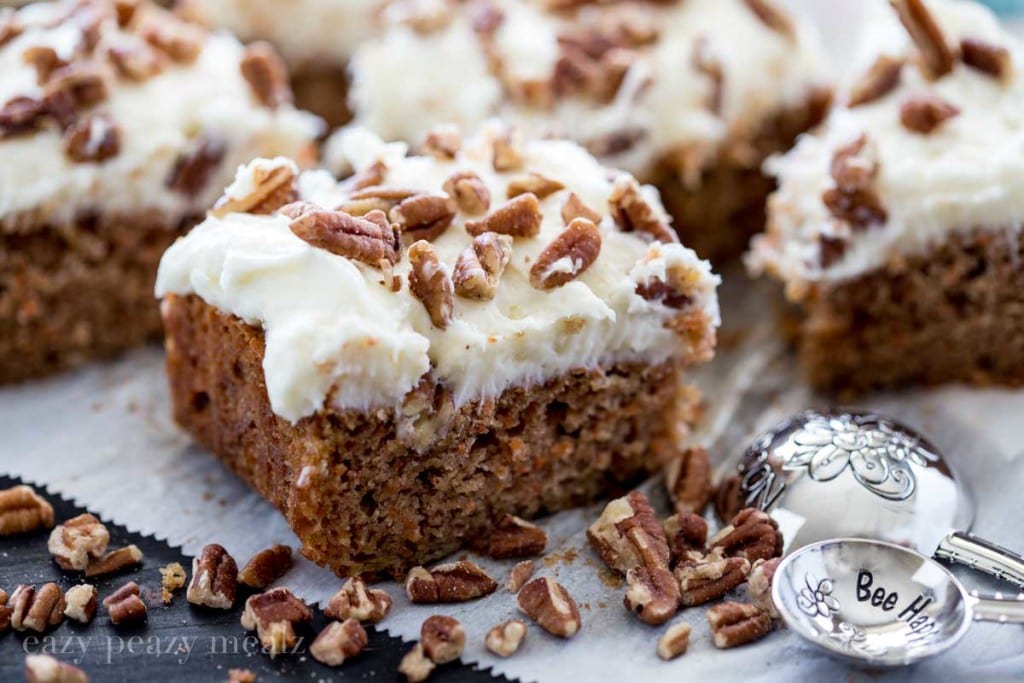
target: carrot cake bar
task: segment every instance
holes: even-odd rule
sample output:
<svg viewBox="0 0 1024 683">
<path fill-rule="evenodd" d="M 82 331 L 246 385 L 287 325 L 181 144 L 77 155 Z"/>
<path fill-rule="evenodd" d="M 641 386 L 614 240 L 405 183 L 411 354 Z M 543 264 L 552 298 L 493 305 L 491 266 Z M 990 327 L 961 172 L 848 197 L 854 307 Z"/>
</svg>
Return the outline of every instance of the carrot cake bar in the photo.
<svg viewBox="0 0 1024 683">
<path fill-rule="evenodd" d="M 203 214 L 239 164 L 259 155 L 285 154 L 311 163 L 312 143 L 321 125 L 313 116 L 295 111 L 278 57 L 264 46 L 248 50 L 227 35 L 211 35 L 145 2 L 103 0 L 34 3 L 19 10 L 0 9 L 0 383 L 45 374 L 137 345 L 160 334 L 159 315 L 151 297 L 159 257 L 168 245 Z"/>
<path fill-rule="evenodd" d="M 802 356 L 813 385 L 823 390 L 858 392 L 910 383 L 933 384 L 947 382 L 1024 384 L 1024 99 L 1021 47 L 985 8 L 975 3 L 946 0 L 899 0 L 871 24 L 871 44 L 843 100 L 816 134 L 805 136 L 793 151 L 769 164 L 781 187 L 771 200 L 768 232 L 755 241 L 748 261 L 756 273 L 767 273 L 785 282 L 787 297 L 802 310 Z"/>
<path fill-rule="evenodd" d="M 664 2 L 620 2 L 529 0 L 484 0 L 470 3 L 395 3 L 383 16 L 382 38 L 360 44 L 352 57 L 350 103 L 356 122 L 386 138 L 418 143 L 435 124 L 454 123 L 466 130 L 496 115 L 518 123 L 533 136 L 567 137 L 584 145 L 604 163 L 657 185 L 683 241 L 704 257 L 719 258 L 742 253 L 752 232 L 763 227 L 765 200 L 773 185 L 759 170 L 767 155 L 789 148 L 797 135 L 821 119 L 827 109 L 829 77 L 826 58 L 811 27 L 778 9 L 771 0 L 684 0 Z"/>
<path fill-rule="evenodd" d="M 369 132 L 349 128 L 338 145 L 356 174 L 339 184 L 326 170 L 301 173 L 285 159 L 257 160 L 242 168 L 208 219 L 165 253 L 158 276 L 175 419 L 282 511 L 312 559 L 343 575 L 393 573 L 447 555 L 463 545 L 485 541 L 490 524 L 506 513 L 528 517 L 588 502 L 651 472 L 674 449 L 698 399 L 684 382 L 684 368 L 711 358 L 718 321 L 716 278 L 707 263 L 677 242 L 654 190 L 603 166 L 574 142 L 521 140 L 510 127 L 494 123 L 465 143 L 451 129 L 437 135 L 422 155 L 408 156 L 404 143 L 385 144 Z"/>
</svg>

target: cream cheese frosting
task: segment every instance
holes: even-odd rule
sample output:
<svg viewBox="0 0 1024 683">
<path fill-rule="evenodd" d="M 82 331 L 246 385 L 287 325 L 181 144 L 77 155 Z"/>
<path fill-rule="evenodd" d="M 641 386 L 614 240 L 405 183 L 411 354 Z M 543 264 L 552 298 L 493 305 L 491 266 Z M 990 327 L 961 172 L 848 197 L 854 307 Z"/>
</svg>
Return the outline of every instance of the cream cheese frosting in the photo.
<svg viewBox="0 0 1024 683">
<path fill-rule="evenodd" d="M 428 31 L 404 21 L 390 21 L 379 39 L 363 43 L 352 57 L 350 103 L 357 124 L 374 130 L 386 138 L 416 142 L 435 124 L 451 122 L 468 129 L 495 115 L 519 123 L 535 136 L 567 137 L 585 145 L 606 162 L 642 177 L 650 173 L 654 164 L 679 155 L 698 167 L 730 141 L 750 139 L 765 120 L 785 109 L 805 104 L 810 94 L 829 80 L 827 61 L 812 29 L 802 21 L 782 15 L 782 25 L 772 29 L 751 7 L 767 4 L 740 0 L 689 0 L 665 3 L 643 2 L 582 3 L 578 10 L 554 10 L 543 0 L 490 0 L 484 3 L 463 3 L 453 10 L 449 22 Z M 548 92 L 554 80 L 586 78 L 591 86 L 605 88 L 622 78 L 611 97 L 574 92 Z M 564 44 L 594 56 L 584 69 L 609 69 L 609 73 L 576 73 L 564 57 Z"/>
<path fill-rule="evenodd" d="M 291 230 L 294 219 L 282 212 L 266 215 L 232 213 L 208 219 L 169 249 L 161 262 L 156 295 L 192 295 L 265 331 L 264 371 L 270 402 L 275 413 L 293 422 L 316 412 L 327 402 L 338 408 L 397 407 L 426 374 L 447 387 L 456 405 L 497 395 L 511 386 L 537 384 L 570 370 L 617 362 L 701 361 L 709 358 L 719 317 L 716 289 L 719 279 L 690 249 L 619 228 L 608 207 L 610 198 L 631 180 L 608 169 L 572 142 L 532 141 L 521 144 L 522 164 L 517 170 L 494 170 L 495 141 L 508 132 L 495 122 L 478 135 L 464 142 L 452 158 L 406 155 L 405 144 L 387 144 L 363 129 L 348 129 L 337 142 L 339 152 L 358 175 L 384 169 L 379 185 L 446 198 L 445 181 L 457 172 L 475 173 L 489 191 L 491 214 L 506 205 L 509 182 L 529 172 L 554 181 L 563 187 L 539 198 L 540 226 L 536 235 L 510 238 L 511 254 L 492 298 L 474 299 L 456 294 L 450 320 L 442 330 L 409 285 L 411 258 L 403 255 L 390 271 L 313 246 Z M 567 231 L 562 212 L 571 193 L 599 214 L 600 252 L 590 266 L 561 286 L 540 290 L 531 283 L 531 272 L 549 245 Z M 439 264 L 432 270 L 451 277 L 462 254 L 474 241 L 465 224 L 485 217 L 458 212 L 451 226 L 430 241 Z M 296 184 L 300 199 L 324 207 L 338 207 L 352 201 L 353 181 L 339 183 L 324 170 L 301 173 Z M 680 301 L 642 294 L 656 282 L 683 282 Z M 640 195 L 656 221 L 667 221 L 652 188 L 643 188 Z M 578 271 L 585 257 L 570 252 L 547 269 Z M 260 163 L 265 176 L 269 162 L 259 161 L 241 170 L 233 188 L 244 187 Z M 393 274 L 401 288 L 393 292 Z"/>
<path fill-rule="evenodd" d="M 30 212 L 35 216 L 59 222 L 82 210 L 134 213 L 153 210 L 172 217 L 202 212 L 211 205 L 237 165 L 256 156 L 281 154 L 311 162 L 314 137 L 322 130 L 319 120 L 284 103 L 273 107 L 261 103 L 239 68 L 246 51 L 235 38 L 188 26 L 158 8 L 142 3 L 131 23 L 121 27 L 112 3 L 97 0 L 90 5 L 100 17 L 93 46 L 84 38 L 83 25 L 90 15 L 74 15 L 84 4 L 73 1 L 34 3 L 6 17 L 17 30 L 0 44 L 0 108 L 18 98 L 42 100 L 47 94 L 47 81 L 26 55 L 50 47 L 57 58 L 72 65 L 98 69 L 107 94 L 101 101 L 84 107 L 78 114 L 111 122 L 118 129 L 119 145 L 115 155 L 96 161 L 75 161 L 65 152 L 66 134 L 54 120 L 25 131 L 0 133 L 0 218 Z M 205 140 L 215 141 L 223 156 L 202 187 L 191 193 L 173 189 L 168 181 L 176 164 Z M 199 49 L 192 59 L 176 59 L 168 53 L 178 45 L 160 50 L 141 36 L 140 25 L 168 37 L 183 29 Z M 159 62 L 159 72 L 143 78 L 129 78 L 116 69 L 111 54 L 117 50 Z"/>
<path fill-rule="evenodd" d="M 929 0 L 926 4 L 954 54 L 965 39 L 1005 51 L 1006 71 L 1001 78 L 956 58 L 951 73 L 930 81 L 913 62 L 903 65 L 899 83 L 876 100 L 855 107 L 838 106 L 816 133 L 805 135 L 791 152 L 767 162 L 767 169 L 778 178 L 779 188 L 769 201 L 769 231 L 755 239 L 747 261 L 755 273 L 769 272 L 790 283 L 792 296 L 799 296 L 809 283 L 839 283 L 899 260 L 902 256 L 921 253 L 955 233 L 974 230 L 1019 231 L 1024 223 L 1024 84 L 1021 45 L 1001 28 L 995 16 L 977 3 L 952 0 Z M 887 215 L 883 220 L 860 229 L 834 216 L 823 200 L 824 194 L 838 185 L 830 169 L 836 153 L 864 136 L 865 154 L 878 169 L 871 188 Z M 852 71 L 851 83 L 856 83 L 878 58 L 917 60 L 919 52 L 894 11 L 878 2 L 861 53 Z M 960 111 L 928 133 L 908 129 L 901 121 L 901 111 L 911 101 L 926 95 L 936 97 Z M 830 255 L 823 259 L 823 242 Z"/>
</svg>

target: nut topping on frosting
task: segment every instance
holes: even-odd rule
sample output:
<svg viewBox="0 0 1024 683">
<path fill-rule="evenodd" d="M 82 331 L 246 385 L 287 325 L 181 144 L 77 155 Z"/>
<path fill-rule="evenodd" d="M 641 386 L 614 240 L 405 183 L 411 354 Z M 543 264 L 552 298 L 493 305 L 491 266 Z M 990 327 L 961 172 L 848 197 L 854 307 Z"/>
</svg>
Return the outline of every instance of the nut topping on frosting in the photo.
<svg viewBox="0 0 1024 683">
<path fill-rule="evenodd" d="M 899 84 L 904 61 L 887 55 L 880 55 L 868 71 L 852 88 L 848 100 L 848 106 L 852 108 L 870 103 L 880 99 L 895 89 Z"/>
<path fill-rule="evenodd" d="M 456 202 L 449 197 L 425 194 L 417 194 L 403 200 L 389 212 L 389 219 L 397 225 L 401 232 L 413 239 L 433 240 L 440 236 L 451 224 L 456 214 L 457 208 Z"/>
<path fill-rule="evenodd" d="M 952 71 L 955 59 L 954 54 L 937 22 L 926 6 L 924 0 L 891 0 L 901 20 L 918 48 L 921 57 L 923 73 L 933 79 L 941 78 Z"/>
<path fill-rule="evenodd" d="M 646 233 L 654 239 L 666 243 L 677 242 L 678 238 L 669 226 L 666 218 L 660 215 L 642 195 L 637 180 L 628 176 L 620 176 L 616 181 L 609 203 L 612 215 L 617 225 L 625 232 L 636 231 Z"/>
<path fill-rule="evenodd" d="M 80 119 L 67 130 L 64 137 L 64 145 L 65 151 L 69 158 L 76 162 L 100 162 L 105 161 L 117 155 L 120 149 L 120 130 L 108 115 L 97 114 Z"/>
<path fill-rule="evenodd" d="M 837 186 L 826 191 L 823 196 L 823 201 L 833 216 L 847 223 L 855 229 L 863 229 L 876 224 L 884 223 L 888 215 L 880 199 L 871 187 L 878 173 L 878 162 L 873 157 L 873 150 L 866 136 L 862 135 L 858 139 L 836 151 L 831 164 L 831 174 Z"/>
<path fill-rule="evenodd" d="M 408 255 L 412 268 L 409 274 L 409 287 L 414 296 L 422 302 L 427 311 L 434 326 L 445 330 L 452 317 L 454 308 L 452 280 L 439 260 L 433 247 L 428 241 L 420 240 L 411 245 L 408 251 Z"/>
<path fill-rule="evenodd" d="M 486 185 L 477 174 L 471 171 L 459 171 L 448 178 L 443 185 L 444 191 L 455 200 L 460 210 L 468 215 L 479 215 L 484 213 L 488 210 L 490 203 L 490 193 Z"/>
<path fill-rule="evenodd" d="M 540 255 L 530 271 L 530 282 L 536 289 L 545 290 L 559 287 L 573 280 L 586 270 L 596 261 L 601 249 L 601 237 L 600 232 L 592 221 L 584 218 L 575 218 L 569 225 Z"/>
<path fill-rule="evenodd" d="M 946 121 L 958 115 L 960 109 L 937 96 L 928 94 L 922 94 L 907 101 L 901 106 L 900 118 L 903 125 L 910 131 L 923 134 L 930 134 Z"/>
<path fill-rule="evenodd" d="M 272 109 L 292 101 L 292 94 L 288 80 L 288 73 L 285 64 L 272 46 L 264 42 L 258 42 L 248 45 L 240 65 L 241 73 L 251 86 L 254 94 L 263 105 Z"/>
<path fill-rule="evenodd" d="M 795 29 L 790 19 L 785 13 L 781 11 L 769 0 L 745 0 L 746 4 L 763 23 L 770 28 L 775 31 L 790 39 L 795 38 Z"/>
<path fill-rule="evenodd" d="M 575 218 L 584 218 L 596 224 L 600 223 L 601 219 L 601 214 L 589 206 L 574 192 L 570 192 L 561 210 L 561 216 L 564 224 L 567 225 L 572 222 Z"/>
<path fill-rule="evenodd" d="M 518 237 L 535 237 L 539 232 L 542 219 L 542 214 L 537 196 L 529 192 L 515 197 L 480 221 L 470 221 L 466 223 L 466 230 L 472 235 L 477 236 L 485 232 L 491 232 Z"/>
<path fill-rule="evenodd" d="M 1006 82 L 1012 74 L 1012 57 L 1006 48 L 988 43 L 984 41 L 971 38 L 963 38 L 960 44 L 960 50 L 961 58 L 965 65 Z"/>
<path fill-rule="evenodd" d="M 295 235 L 314 246 L 379 268 L 384 264 L 395 264 L 399 258 L 400 234 L 381 211 L 372 211 L 362 217 L 355 217 L 343 212 L 319 209 L 303 203 L 298 214 L 291 220 L 290 229 Z M 282 213 L 289 214 L 289 207 L 297 207 L 293 204 L 282 208 Z"/>
<path fill-rule="evenodd" d="M 270 214 L 285 205 L 295 201 L 297 194 L 295 183 L 299 168 L 291 161 L 281 157 L 268 163 L 258 159 L 240 168 L 235 183 L 228 189 L 215 206 L 211 214 L 221 218 L 229 213 Z M 243 186 L 236 189 L 236 185 Z M 242 192 L 241 196 L 235 193 Z"/>
<path fill-rule="evenodd" d="M 453 274 L 454 288 L 457 295 L 470 299 L 485 300 L 493 299 L 501 276 L 510 260 L 512 252 L 512 238 L 506 235 L 501 235 L 491 232 L 486 232 L 474 238 L 472 244 L 460 253 Z"/>
<path fill-rule="evenodd" d="M 186 196 L 195 196 L 203 191 L 224 158 L 227 151 L 225 142 L 219 136 L 209 135 L 202 135 L 194 141 L 192 150 L 179 157 L 167 179 L 167 187 Z"/>
<path fill-rule="evenodd" d="M 510 199 L 526 193 L 533 193 L 540 201 L 551 195 L 564 189 L 564 184 L 552 179 L 546 177 L 538 173 L 530 173 L 525 176 L 514 178 L 509 182 L 507 190 L 507 197 Z"/>
</svg>

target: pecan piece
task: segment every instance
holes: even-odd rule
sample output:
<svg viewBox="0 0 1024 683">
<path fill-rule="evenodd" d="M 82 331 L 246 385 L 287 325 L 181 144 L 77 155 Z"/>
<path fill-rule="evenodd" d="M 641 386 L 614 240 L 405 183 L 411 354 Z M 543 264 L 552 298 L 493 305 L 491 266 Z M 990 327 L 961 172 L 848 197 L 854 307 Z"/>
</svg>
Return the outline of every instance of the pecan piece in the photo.
<svg viewBox="0 0 1024 683">
<path fill-rule="evenodd" d="M 711 628 L 714 646 L 724 649 L 740 646 L 760 639 L 770 632 L 772 625 L 771 618 L 755 605 L 732 602 L 726 602 L 710 608 L 706 615 Z"/>
<path fill-rule="evenodd" d="M 468 215 L 479 215 L 484 213 L 488 210 L 490 203 L 490 193 L 486 185 L 478 175 L 471 171 L 460 171 L 447 178 L 443 185 L 443 189 L 456 203 L 459 209 Z"/>
<path fill-rule="evenodd" d="M 104 525 L 93 515 L 86 513 L 66 521 L 53 529 L 48 540 L 48 549 L 58 566 L 67 571 L 84 571 L 90 562 L 103 556 L 109 542 L 109 533 Z"/>
<path fill-rule="evenodd" d="M 19 96 L 7 101 L 0 110 L 0 138 L 6 137 L 35 130 L 40 126 L 44 118 L 48 113 L 48 109 L 44 101 L 29 97 Z"/>
<path fill-rule="evenodd" d="M 37 76 L 37 83 L 41 85 L 45 83 L 56 69 L 67 65 L 66 61 L 62 59 L 52 47 L 39 45 L 27 47 L 23 52 L 22 57 L 24 62 L 31 65 L 35 68 Z"/>
<path fill-rule="evenodd" d="M 164 17 L 154 14 L 145 18 L 136 29 L 137 34 L 145 41 L 175 62 L 186 64 L 194 62 L 201 52 L 204 38 L 203 31 L 198 27 L 179 21 L 167 21 Z"/>
<path fill-rule="evenodd" d="M 681 597 L 681 603 L 685 608 L 703 604 L 719 598 L 745 581 L 750 569 L 750 562 L 743 558 L 737 557 L 725 558 L 720 551 L 714 551 L 706 556 L 692 557 L 678 564 L 674 573 L 679 582 Z"/>
<path fill-rule="evenodd" d="M 301 207 L 307 209 L 294 217 L 289 228 L 295 235 L 313 246 L 378 268 L 396 263 L 399 257 L 400 243 L 400 233 L 387 220 L 382 211 L 372 211 L 362 217 L 355 217 L 343 212 L 326 210 L 315 207 Z M 291 215 L 290 210 L 297 208 L 295 203 L 281 208 L 281 213 Z"/>
<path fill-rule="evenodd" d="M 533 172 L 523 176 L 510 180 L 507 187 L 507 197 L 510 199 L 526 193 L 532 193 L 540 200 L 564 189 L 565 185 L 558 181 L 546 177 L 539 173 Z"/>
<path fill-rule="evenodd" d="M 345 661 L 361 653 L 368 643 L 368 639 L 365 629 L 356 619 L 349 619 L 342 622 L 332 622 L 320 632 L 309 648 L 310 654 L 319 662 L 325 665 L 334 667 L 342 665 Z"/>
<path fill-rule="evenodd" d="M 818 248 L 819 254 L 818 259 L 819 263 L 822 268 L 828 268 L 841 260 L 845 254 L 849 243 L 843 238 L 823 234 L 818 236 Z"/>
<path fill-rule="evenodd" d="M 675 510 L 680 513 L 689 512 L 700 513 L 708 506 L 713 494 L 710 460 L 707 451 L 702 447 L 692 447 L 684 450 L 665 466 L 665 479 L 666 487 L 674 505 Z"/>
<path fill-rule="evenodd" d="M 65 594 L 65 603 L 64 616 L 80 623 L 89 623 L 93 618 L 97 609 L 97 591 L 95 587 L 89 584 L 80 584 L 69 589 Z"/>
<path fill-rule="evenodd" d="M 510 571 L 506 584 L 506 589 L 513 593 L 517 593 L 527 581 L 529 581 L 535 570 L 535 565 L 533 561 L 529 560 L 518 562 Z"/>
<path fill-rule="evenodd" d="M 187 590 L 186 596 L 189 603 L 217 609 L 232 609 L 237 593 L 237 583 L 238 571 L 236 562 L 224 548 L 217 544 L 208 544 L 202 550 L 200 556 L 193 558 L 192 569 L 192 578 Z"/>
<path fill-rule="evenodd" d="M 494 592 L 498 585 L 480 566 L 468 561 L 460 561 L 456 563 L 440 565 L 428 571 L 422 567 L 415 567 L 409 573 L 406 580 L 406 591 L 409 598 L 413 603 L 437 603 L 462 602 L 479 598 Z"/>
<path fill-rule="evenodd" d="M 639 183 L 633 177 L 622 175 L 617 178 L 608 201 L 612 217 L 621 230 L 628 232 L 638 231 L 650 235 L 654 240 L 666 243 L 678 242 L 678 238 L 670 226 L 667 218 L 643 197 Z"/>
<path fill-rule="evenodd" d="M 901 105 L 900 116 L 901 122 L 905 128 L 913 132 L 927 135 L 931 133 L 946 121 L 960 114 L 960 109 L 936 95 L 922 94 L 909 99 Z"/>
<path fill-rule="evenodd" d="M 117 573 L 140 564 L 143 558 L 143 552 L 133 544 L 108 552 L 102 557 L 89 563 L 85 570 L 85 576 L 89 578 Z"/>
<path fill-rule="evenodd" d="M 513 198 L 480 221 L 467 221 L 465 225 L 467 231 L 475 237 L 485 232 L 491 232 L 518 237 L 534 237 L 539 233 L 542 220 L 542 215 L 537 197 L 531 193 L 526 193 Z"/>
<path fill-rule="evenodd" d="M 248 669 L 243 669 L 233 668 L 228 670 L 228 683 L 256 683 L 256 677 L 255 673 Z"/>
<path fill-rule="evenodd" d="M 226 194 L 218 200 L 211 212 L 214 217 L 222 217 L 230 213 L 270 214 L 283 206 L 295 201 L 297 197 L 297 189 L 295 183 L 298 168 L 291 162 L 283 159 L 253 161 L 239 170 L 239 176 L 244 179 L 248 176 L 244 186 L 248 191 L 242 196 L 231 196 Z"/>
<path fill-rule="evenodd" d="M 162 601 L 165 605 L 171 603 L 175 591 L 185 586 L 187 577 L 184 567 L 180 563 L 174 562 L 159 568 L 161 576 L 161 593 Z"/>
<path fill-rule="evenodd" d="M 916 45 L 921 56 L 923 73 L 929 78 L 938 79 L 951 72 L 955 61 L 954 55 L 940 27 L 926 6 L 924 0 L 891 0 L 902 22 Z"/>
<path fill-rule="evenodd" d="M 703 554 L 706 549 L 708 529 L 708 524 L 701 515 L 691 512 L 680 512 L 666 519 L 663 524 L 670 548 L 671 556 L 678 562 L 691 558 L 693 553 Z"/>
<path fill-rule="evenodd" d="M 66 605 L 63 593 L 57 583 L 45 583 L 37 589 L 34 585 L 23 584 L 18 586 L 10 597 L 8 606 L 11 610 L 11 625 L 15 631 L 24 631 L 28 630 L 42 633 L 61 623 Z"/>
<path fill-rule="evenodd" d="M 769 28 L 792 40 L 795 36 L 795 28 L 789 17 L 769 0 L 745 0 L 745 4 L 757 17 L 757 18 Z"/>
<path fill-rule="evenodd" d="M 657 653 L 660 658 L 666 661 L 674 659 L 682 655 L 687 651 L 692 628 L 687 622 L 681 622 L 672 626 L 667 630 L 658 641 L 657 649 Z"/>
<path fill-rule="evenodd" d="M 440 615 L 434 615 L 426 619 L 421 626 L 421 644 L 425 655 L 438 665 L 447 663 L 458 659 L 464 648 L 466 637 L 464 629 L 460 623 L 452 617 Z"/>
<path fill-rule="evenodd" d="M 64 132 L 63 145 L 65 153 L 72 161 L 79 163 L 99 163 L 107 160 L 117 155 L 120 151 L 120 129 L 109 116 L 98 114 L 79 119 Z"/>
<path fill-rule="evenodd" d="M 754 604 L 774 619 L 779 619 L 780 615 L 772 598 L 772 583 L 776 569 L 781 562 L 781 558 L 773 558 L 768 560 L 758 559 L 752 566 L 748 579 L 748 594 Z"/>
<path fill-rule="evenodd" d="M 164 65 L 164 61 L 158 53 L 145 44 L 138 45 L 114 46 L 108 48 L 107 54 L 117 73 L 121 77 L 134 82 L 142 82 L 162 72 Z"/>
<path fill-rule="evenodd" d="M 56 69 L 51 75 L 44 90 L 44 98 L 51 110 L 50 112 L 58 121 L 62 128 L 66 128 L 73 122 L 76 112 L 72 111 L 62 113 L 55 110 L 57 102 L 61 103 L 61 108 L 83 108 L 92 106 L 106 99 L 109 94 L 105 74 L 97 65 L 89 62 L 77 61 Z"/>
<path fill-rule="evenodd" d="M 743 507 L 743 502 L 741 498 L 741 477 L 737 474 L 730 474 L 720 481 L 715 491 L 714 498 L 714 507 L 717 518 L 722 524 L 726 524 L 733 519 Z"/>
<path fill-rule="evenodd" d="M 454 289 L 452 281 L 444 267 L 439 260 L 433 247 L 428 241 L 420 240 L 411 245 L 408 251 L 408 256 L 411 266 L 408 276 L 410 291 L 424 306 L 433 325 L 441 330 L 446 329 L 452 317 L 454 309 Z"/>
<path fill-rule="evenodd" d="M 273 658 L 296 645 L 297 639 L 294 629 L 296 625 L 308 622 L 313 618 L 309 608 L 286 588 L 278 587 L 266 592 L 249 597 L 246 601 L 240 624 L 247 630 L 256 630 L 262 646 Z"/>
<path fill-rule="evenodd" d="M 107 610 L 112 623 L 117 625 L 138 623 L 147 619 L 147 607 L 140 597 L 141 593 L 139 586 L 134 582 L 129 582 L 105 598 L 102 603 Z"/>
<path fill-rule="evenodd" d="M 443 234 L 451 224 L 457 211 L 456 201 L 448 197 L 424 194 L 419 194 L 403 200 L 389 212 L 389 219 L 397 225 L 403 234 L 413 239 L 433 240 Z"/>
<path fill-rule="evenodd" d="M 591 221 L 596 224 L 599 224 L 601 220 L 601 215 L 595 210 L 588 205 L 574 192 L 570 192 L 561 210 L 561 216 L 564 224 L 567 225 L 572 222 L 575 218 L 584 218 Z"/>
<path fill-rule="evenodd" d="M 419 683 L 426 680 L 437 666 L 429 657 L 424 654 L 422 645 L 418 643 L 403 657 L 398 668 L 398 672 L 404 675 L 409 683 Z"/>
<path fill-rule="evenodd" d="M 485 637 L 485 647 L 491 652 L 501 657 L 508 657 L 516 653 L 524 640 L 527 630 L 526 624 L 518 620 L 508 620 L 490 629 Z"/>
<path fill-rule="evenodd" d="M 346 581 L 342 587 L 330 600 L 323 613 L 330 618 L 340 620 L 353 619 L 362 622 L 378 623 L 386 617 L 392 606 L 392 598 L 387 592 L 377 589 L 370 589 L 362 578 L 352 577 Z"/>
<path fill-rule="evenodd" d="M 548 290 L 560 287 L 575 279 L 589 268 L 598 258 L 602 242 L 600 232 L 594 223 L 584 218 L 575 218 L 564 231 L 543 250 L 530 270 L 530 282 L 533 287 L 540 290 Z"/>
<path fill-rule="evenodd" d="M 238 582 L 258 590 L 264 590 L 276 581 L 285 575 L 292 565 L 292 549 L 288 545 L 278 544 L 257 552 L 238 573 Z"/>
<path fill-rule="evenodd" d="M 844 193 L 836 187 L 825 191 L 822 198 L 823 202 L 834 217 L 848 223 L 855 229 L 865 229 L 871 226 L 884 223 L 888 217 L 888 213 L 877 194 L 872 191 L 859 191 L 852 193 Z"/>
<path fill-rule="evenodd" d="M 492 532 L 489 541 L 489 556 L 496 559 L 503 559 L 527 557 L 541 554 L 546 546 L 548 538 L 546 532 L 535 525 L 514 515 L 505 514 Z"/>
<path fill-rule="evenodd" d="M 8 604 L 8 594 L 2 589 L 0 589 L 0 635 L 1 635 L 11 629 L 12 608 Z"/>
<path fill-rule="evenodd" d="M 516 170 L 522 167 L 524 160 L 523 144 L 520 131 L 516 127 L 507 126 L 494 137 L 492 144 L 493 150 L 492 165 L 495 171 L 502 172 Z"/>
<path fill-rule="evenodd" d="M 901 77 L 904 60 L 885 55 L 880 55 L 865 74 L 852 86 L 848 100 L 848 107 L 853 108 L 877 101 L 894 90 L 899 84 Z"/>
<path fill-rule="evenodd" d="M 563 638 L 569 638 L 577 633 L 581 625 L 580 615 L 576 603 L 564 587 L 549 577 L 541 577 L 528 582 L 519 592 L 517 598 L 517 607 L 550 634 Z"/>
<path fill-rule="evenodd" d="M 440 160 L 454 160 L 462 145 L 462 137 L 459 128 L 453 125 L 439 125 L 429 131 L 420 146 L 420 152 Z"/>
<path fill-rule="evenodd" d="M 511 259 L 512 249 L 512 237 L 490 232 L 486 232 L 474 238 L 470 246 L 461 252 L 454 267 L 453 282 L 455 293 L 465 298 L 480 300 L 491 300 L 495 295 L 500 278 Z"/>
<path fill-rule="evenodd" d="M 769 559 L 782 555 L 783 539 L 777 523 L 766 513 L 755 508 L 745 508 L 739 512 L 729 525 L 720 530 L 709 542 L 709 548 L 721 548 L 725 555 L 731 557 L 741 557 L 751 562 L 761 559 Z"/>
<path fill-rule="evenodd" d="M 848 223 L 853 229 L 862 230 L 875 224 L 882 223 L 887 219 L 887 212 L 874 187 L 874 183 L 879 171 L 879 163 L 866 135 L 861 135 L 857 139 L 835 151 L 831 165 L 831 174 L 837 186 L 828 190 L 823 195 L 822 200 L 834 217 Z"/>
<path fill-rule="evenodd" d="M 293 98 L 289 83 L 287 67 L 273 46 L 266 42 L 256 41 L 247 46 L 240 64 L 240 70 L 257 99 L 263 106 L 274 109 L 283 104 L 291 103 Z"/>
<path fill-rule="evenodd" d="M 0 536 L 26 533 L 42 529 L 52 528 L 54 521 L 53 507 L 44 499 L 36 494 L 32 488 L 24 485 L 20 485 L 0 491 Z"/>
<path fill-rule="evenodd" d="M 678 611 L 680 600 L 680 587 L 678 582 L 666 566 L 652 569 L 642 566 L 630 568 L 626 576 L 627 588 L 624 598 L 624 607 L 637 615 L 640 620 L 651 625 L 659 625 L 665 623 Z"/>
<path fill-rule="evenodd" d="M 598 520 L 588 528 L 587 535 L 591 543 L 608 567 L 624 575 L 635 566 L 667 566 L 669 561 L 669 550 L 665 534 L 646 496 L 638 491 L 633 491 L 626 496 L 609 502 Z"/>
<path fill-rule="evenodd" d="M 191 149 L 178 157 L 167 178 L 166 184 L 169 189 L 191 198 L 195 197 L 206 188 L 224 158 L 226 151 L 226 144 L 221 138 L 211 135 L 202 135 L 195 140 Z"/>
<path fill-rule="evenodd" d="M 25 679 L 27 683 L 88 683 L 89 679 L 83 670 L 70 664 L 58 660 L 50 655 L 28 654 L 25 659 Z"/>
<path fill-rule="evenodd" d="M 969 67 L 986 74 L 1006 83 L 1012 75 L 1013 66 L 1012 57 L 1008 49 L 979 40 L 970 38 L 963 38 L 960 44 L 960 53 L 962 61 Z"/>
</svg>

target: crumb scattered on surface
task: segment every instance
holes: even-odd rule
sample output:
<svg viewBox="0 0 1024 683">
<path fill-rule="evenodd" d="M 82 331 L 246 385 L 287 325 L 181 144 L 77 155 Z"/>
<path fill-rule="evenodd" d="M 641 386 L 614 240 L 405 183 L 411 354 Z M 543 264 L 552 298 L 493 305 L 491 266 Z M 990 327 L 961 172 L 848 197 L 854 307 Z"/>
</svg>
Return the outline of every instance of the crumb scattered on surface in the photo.
<svg viewBox="0 0 1024 683">
<path fill-rule="evenodd" d="M 184 586 L 186 582 L 186 573 L 184 568 L 180 563 L 174 562 L 160 568 L 162 590 L 161 591 L 161 598 L 164 604 L 170 604 L 173 598 L 173 593 Z"/>
</svg>

